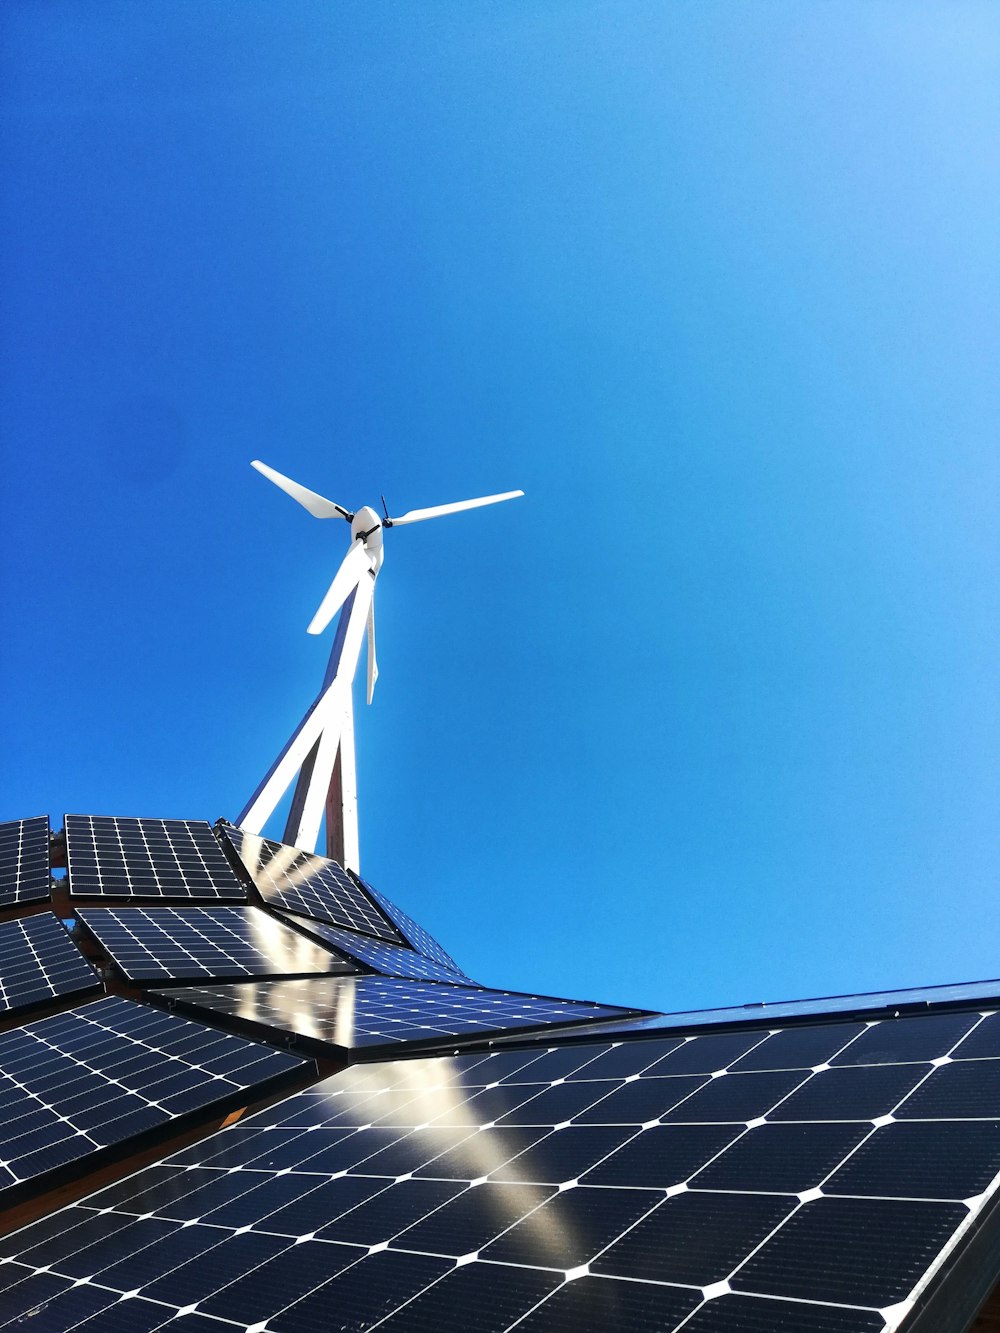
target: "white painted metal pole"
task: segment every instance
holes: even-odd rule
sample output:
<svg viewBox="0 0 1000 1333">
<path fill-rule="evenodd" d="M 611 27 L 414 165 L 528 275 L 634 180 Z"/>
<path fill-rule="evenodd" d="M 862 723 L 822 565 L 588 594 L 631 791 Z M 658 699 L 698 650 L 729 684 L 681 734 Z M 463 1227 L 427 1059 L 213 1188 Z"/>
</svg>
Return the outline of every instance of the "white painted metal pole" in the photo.
<svg viewBox="0 0 1000 1333">
<path fill-rule="evenodd" d="M 345 867 L 360 875 L 359 827 L 358 818 L 356 764 L 354 726 L 353 693 L 349 689 L 344 696 L 344 707 L 340 735 L 340 759 L 342 822 L 342 837 Z"/>
<path fill-rule="evenodd" d="M 327 688 L 316 701 L 267 777 L 237 821 L 245 832 L 259 834 L 317 741 L 330 726 L 336 740 L 345 715 L 345 699 L 350 693 L 366 631 L 368 610 L 371 602 L 375 579 L 366 571 L 360 580 L 352 607 L 339 660 L 334 675 Z M 320 809 L 329 785 L 333 760 L 324 775 L 317 771 L 326 766 L 319 761 L 327 747 L 321 744 L 305 804 L 310 807 L 314 787 L 321 787 Z M 318 831 L 318 824 L 309 850 L 314 850 Z M 353 817 L 356 825 L 356 798 Z M 350 749 L 353 757 L 353 734 Z M 305 819 L 299 826 L 304 830 Z M 305 846 L 300 841 L 294 845 Z M 337 748 L 334 743 L 333 757 Z"/>
</svg>

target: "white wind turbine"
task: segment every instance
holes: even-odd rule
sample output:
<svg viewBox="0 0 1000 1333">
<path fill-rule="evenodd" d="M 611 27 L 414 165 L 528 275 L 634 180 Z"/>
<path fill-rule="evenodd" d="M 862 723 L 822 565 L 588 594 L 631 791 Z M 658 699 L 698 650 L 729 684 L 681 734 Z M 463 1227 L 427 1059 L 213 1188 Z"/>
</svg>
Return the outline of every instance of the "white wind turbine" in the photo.
<svg viewBox="0 0 1000 1333">
<path fill-rule="evenodd" d="M 366 629 L 368 653 L 367 701 L 371 705 L 377 674 L 373 590 L 384 559 L 383 530 L 510 500 L 525 494 L 519 490 L 411 511 L 390 519 L 383 497 L 383 517 L 368 505 L 352 512 L 256 460 L 251 465 L 319 519 L 340 518 L 351 524 L 352 543 L 308 628 L 309 634 L 321 635 L 339 609 L 341 614 L 321 691 L 236 821 L 248 833 L 259 834 L 297 773 L 298 779 L 286 825 L 283 842 L 311 851 L 315 849 L 324 812 L 327 820 L 327 854 L 357 872 L 359 868 L 355 764 L 354 757 L 352 685 Z"/>
</svg>

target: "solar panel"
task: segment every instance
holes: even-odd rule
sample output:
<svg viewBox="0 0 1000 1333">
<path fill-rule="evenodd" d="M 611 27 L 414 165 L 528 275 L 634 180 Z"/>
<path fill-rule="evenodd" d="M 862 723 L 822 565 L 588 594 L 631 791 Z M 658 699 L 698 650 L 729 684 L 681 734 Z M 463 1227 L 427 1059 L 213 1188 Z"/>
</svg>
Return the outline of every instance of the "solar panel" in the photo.
<svg viewBox="0 0 1000 1333">
<path fill-rule="evenodd" d="M 755 1026 L 800 1020 L 806 1021 L 849 1014 L 873 1018 L 904 1013 L 928 1012 L 947 1006 L 968 1006 L 971 1001 L 1000 1001 L 1000 979 L 975 982 L 777 1002 L 762 1002 L 722 1008 L 650 1015 L 602 1027 L 599 1034 L 647 1036 L 657 1032 L 666 1032 L 715 1026 Z"/>
<path fill-rule="evenodd" d="M 349 955 L 361 963 L 387 975 L 403 978 L 442 981 L 458 984 L 478 985 L 462 973 L 443 966 L 415 950 L 377 940 L 335 927 L 301 918 L 299 923 L 317 937 Z"/>
<path fill-rule="evenodd" d="M 178 1005 L 188 1012 L 231 1018 L 250 1031 L 261 1034 L 293 1034 L 302 1045 L 327 1053 L 364 1049 L 366 1056 L 407 1043 L 421 1047 L 447 1047 L 513 1030 L 526 1030 L 629 1011 L 584 1002 L 376 976 L 254 983 L 237 987 L 179 988 L 150 998 Z"/>
<path fill-rule="evenodd" d="M 380 892 L 359 876 L 358 881 L 397 927 L 406 941 L 417 951 L 449 970 L 464 975 L 454 960 L 428 932 Z"/>
<path fill-rule="evenodd" d="M 50 897 L 50 833 L 48 815 L 0 824 L 0 906 L 9 906 L 24 902 L 42 901 Z"/>
<path fill-rule="evenodd" d="M 373 904 L 366 894 L 337 862 L 286 845 L 248 834 L 233 826 L 220 825 L 220 836 L 228 841 L 250 876 L 254 885 L 268 904 L 333 925 L 345 927 L 378 938 L 399 942 L 402 938 L 396 929 Z"/>
<path fill-rule="evenodd" d="M 75 897 L 119 897 L 246 900 L 246 892 L 236 877 L 207 822 L 197 821 L 67 815 L 65 820 L 70 892 Z"/>
<path fill-rule="evenodd" d="M 57 917 L 49 911 L 0 924 L 0 1014 L 16 1013 L 61 997 L 100 989 L 100 978 L 78 949 Z"/>
<path fill-rule="evenodd" d="M 352 965 L 255 907 L 130 907 L 82 909 L 78 917 L 127 979 L 138 982 L 189 979 L 229 980 L 254 976 L 279 977 L 354 971 Z"/>
<path fill-rule="evenodd" d="M 303 1067 L 298 1058 L 118 997 L 109 997 L 0 1035 L 0 1191 L 5 1191 L 168 1123 L 252 1088 L 263 1089 Z"/>
<path fill-rule="evenodd" d="M 358 1065 L 0 1242 L 9 1311 L 29 1310 L 47 1298 L 61 1320 L 128 1292 L 127 1313 L 144 1329 L 197 1304 L 198 1315 L 281 1333 L 311 1333 L 336 1319 L 338 1327 L 418 1331 L 457 1328 L 567 1333 L 593 1328 L 722 1333 L 890 1333 L 910 1326 L 964 1328 L 975 1312 L 967 1281 L 949 1262 L 973 1232 L 996 1239 L 1000 1164 L 1000 1018 L 969 1012 L 957 1023 L 952 1015 L 796 1028 L 565 1045 Z M 849 1115 L 835 1077 L 871 1075 L 886 1067 L 903 1071 L 892 1089 Z M 935 1302 L 946 1302 L 948 1321 L 935 1321 Z"/>
</svg>

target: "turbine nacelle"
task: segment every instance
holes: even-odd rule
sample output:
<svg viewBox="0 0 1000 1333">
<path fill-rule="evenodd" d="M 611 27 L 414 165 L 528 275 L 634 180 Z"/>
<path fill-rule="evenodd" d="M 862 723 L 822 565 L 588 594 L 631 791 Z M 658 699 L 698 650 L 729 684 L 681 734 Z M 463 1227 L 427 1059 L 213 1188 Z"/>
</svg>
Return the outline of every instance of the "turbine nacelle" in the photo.
<svg viewBox="0 0 1000 1333">
<path fill-rule="evenodd" d="M 369 506 L 364 506 L 356 511 L 351 521 L 351 531 L 353 539 L 362 543 L 371 560 L 372 573 L 378 574 L 384 558 L 383 535 L 383 521 L 374 509 Z"/>
</svg>

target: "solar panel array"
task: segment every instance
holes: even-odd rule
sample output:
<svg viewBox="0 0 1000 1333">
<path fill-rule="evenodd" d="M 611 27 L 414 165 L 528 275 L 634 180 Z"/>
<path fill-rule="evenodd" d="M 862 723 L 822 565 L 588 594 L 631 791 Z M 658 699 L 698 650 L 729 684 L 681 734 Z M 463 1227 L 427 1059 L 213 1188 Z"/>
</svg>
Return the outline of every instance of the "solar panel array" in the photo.
<svg viewBox="0 0 1000 1333">
<path fill-rule="evenodd" d="M 253 976 L 293 976 L 353 971 L 351 965 L 256 907 L 146 907 L 81 909 L 79 918 L 126 978 L 137 982 L 182 979 L 230 980 Z"/>
<path fill-rule="evenodd" d="M 459 984 L 477 985 L 464 974 L 450 969 L 412 949 L 374 939 L 322 923 L 300 918 L 300 924 L 321 939 L 367 966 L 386 975 L 404 978 L 442 981 Z"/>
<path fill-rule="evenodd" d="M 2 1128 L 0 1192 L 174 1121 L 178 1117 L 266 1085 L 303 1067 L 295 1057 L 118 997 L 108 997 L 0 1034 L 0 1124 Z"/>
<path fill-rule="evenodd" d="M 1000 1169 L 1000 1015 L 973 1012 L 900 1019 L 544 1047 L 356 1066 L 2 1241 L 6 1311 L 41 1309 L 63 1326 L 129 1296 L 115 1328 L 155 1328 L 184 1310 L 278 1333 L 309 1333 L 328 1326 L 409 1330 L 682 1329 L 687 1333 L 886 1333 L 906 1324 L 955 1242 L 979 1225 L 995 1200 Z"/>
<path fill-rule="evenodd" d="M 454 960 L 443 948 L 434 937 L 385 896 L 366 881 L 359 878 L 359 882 L 399 930 L 407 942 L 417 951 L 447 969 L 463 975 Z"/>
<path fill-rule="evenodd" d="M 628 1011 L 581 1002 L 377 976 L 360 976 L 174 989 L 151 998 L 181 1006 L 185 1011 L 219 1019 L 225 1016 L 264 1034 L 292 1035 L 312 1048 L 344 1052 L 364 1048 L 368 1058 L 376 1050 L 408 1043 L 422 1047 L 448 1047 L 501 1032 L 542 1028 L 547 1024 L 627 1014 Z"/>
<path fill-rule="evenodd" d="M 0 823 L 0 908 L 27 902 L 47 900 L 50 895 L 50 827 L 47 815 L 26 819 Z"/>
<path fill-rule="evenodd" d="M 0 1015 L 13 1014 L 64 997 L 98 989 L 101 984 L 99 977 L 74 943 L 57 917 L 49 911 L 0 923 Z"/>
<path fill-rule="evenodd" d="M 74 897 L 119 897 L 246 900 L 246 892 L 236 877 L 208 822 L 198 821 L 67 815 L 65 821 L 70 891 Z"/>
<path fill-rule="evenodd" d="M 220 828 L 220 836 L 230 843 L 264 900 L 270 905 L 334 925 L 348 928 L 374 937 L 397 942 L 403 937 L 340 865 L 335 861 L 225 825 Z"/>
</svg>

